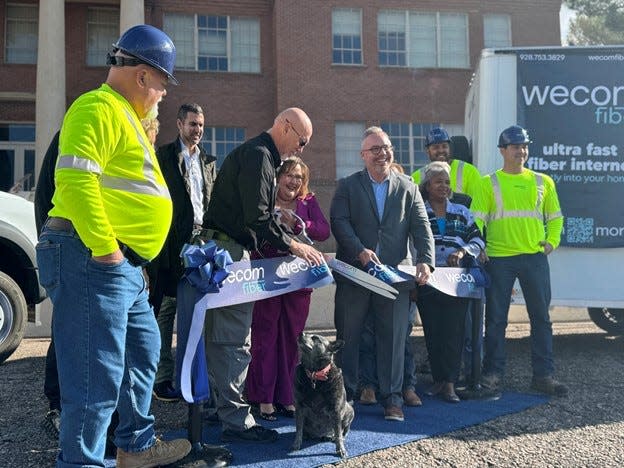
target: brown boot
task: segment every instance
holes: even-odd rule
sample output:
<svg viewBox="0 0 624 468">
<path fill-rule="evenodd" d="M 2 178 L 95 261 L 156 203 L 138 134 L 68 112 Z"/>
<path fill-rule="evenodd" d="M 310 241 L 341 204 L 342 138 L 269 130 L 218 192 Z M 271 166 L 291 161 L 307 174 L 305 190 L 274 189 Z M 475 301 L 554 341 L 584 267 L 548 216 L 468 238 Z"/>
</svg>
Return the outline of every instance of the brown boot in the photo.
<svg viewBox="0 0 624 468">
<path fill-rule="evenodd" d="M 127 452 L 119 448 L 117 449 L 116 464 L 116 468 L 150 468 L 173 463 L 185 457 L 191 451 L 191 445 L 189 441 L 185 439 L 178 439 L 170 441 L 163 441 L 156 439 L 155 444 L 148 449 L 140 452 Z"/>
<path fill-rule="evenodd" d="M 404 404 L 407 406 L 422 406 L 422 402 L 420 398 L 417 394 L 413 389 L 407 389 L 403 391 L 403 396 Z"/>
</svg>

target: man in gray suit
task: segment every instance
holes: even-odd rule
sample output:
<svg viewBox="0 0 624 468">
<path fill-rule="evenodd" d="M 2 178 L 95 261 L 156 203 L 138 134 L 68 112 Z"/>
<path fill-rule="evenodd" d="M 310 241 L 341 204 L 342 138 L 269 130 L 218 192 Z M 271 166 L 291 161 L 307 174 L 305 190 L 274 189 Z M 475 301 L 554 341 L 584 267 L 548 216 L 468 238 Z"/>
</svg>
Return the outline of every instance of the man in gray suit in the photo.
<svg viewBox="0 0 624 468">
<path fill-rule="evenodd" d="M 337 258 L 362 269 L 370 262 L 396 266 L 407 257 L 408 238 L 411 237 L 417 250 L 417 284 L 426 284 L 434 265 L 434 243 L 425 207 L 417 186 L 408 178 L 392 171 L 393 149 L 388 135 L 379 127 L 371 127 L 364 132 L 360 153 L 366 168 L 339 181 L 331 206 L 331 228 L 337 243 Z M 346 341 L 338 359 L 343 371 L 348 400 L 353 400 L 358 382 L 359 348 L 363 325 L 368 314 L 373 314 L 377 355 L 376 356 L 380 395 L 384 408 L 384 416 L 386 420 L 404 421 L 402 392 L 405 338 L 408 326 L 409 292 L 413 285 L 404 285 L 395 301 L 380 296 L 336 275 L 335 322 L 338 338 Z"/>
</svg>

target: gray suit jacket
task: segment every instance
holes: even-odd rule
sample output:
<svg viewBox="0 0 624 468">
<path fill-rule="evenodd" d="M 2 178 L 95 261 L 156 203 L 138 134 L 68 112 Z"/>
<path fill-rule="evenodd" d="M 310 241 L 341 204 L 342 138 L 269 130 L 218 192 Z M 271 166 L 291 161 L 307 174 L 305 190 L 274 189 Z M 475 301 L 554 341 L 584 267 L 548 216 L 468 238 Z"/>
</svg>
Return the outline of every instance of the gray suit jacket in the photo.
<svg viewBox="0 0 624 468">
<path fill-rule="evenodd" d="M 365 248 L 376 251 L 381 262 L 395 267 L 407 257 L 408 238 L 411 237 L 417 250 L 417 257 L 414 263 L 426 263 L 433 271 L 435 250 L 433 238 L 424 203 L 417 187 L 409 177 L 391 172 L 383 216 L 379 219 L 376 203 L 368 171 L 365 169 L 340 180 L 332 200 L 330 215 L 332 232 L 338 244 L 336 257 L 359 268 L 363 268 L 356 256 Z"/>
</svg>

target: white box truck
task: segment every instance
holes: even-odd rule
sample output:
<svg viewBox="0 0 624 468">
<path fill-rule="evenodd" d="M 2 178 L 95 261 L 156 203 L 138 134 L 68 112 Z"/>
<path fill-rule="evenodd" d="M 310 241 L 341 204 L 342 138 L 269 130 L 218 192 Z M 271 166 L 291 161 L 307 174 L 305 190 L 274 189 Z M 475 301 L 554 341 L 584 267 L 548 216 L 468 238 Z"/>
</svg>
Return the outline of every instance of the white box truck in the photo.
<svg viewBox="0 0 624 468">
<path fill-rule="evenodd" d="M 527 129 L 532 141 L 527 167 L 551 176 L 556 184 L 565 220 L 561 246 L 550 256 L 553 306 L 587 307 L 591 318 L 602 328 L 612 333 L 622 334 L 624 328 L 624 47 L 534 47 L 490 49 L 483 50 L 466 99 L 465 116 L 465 130 L 470 154 L 455 156 L 462 159 L 470 158 L 484 176 L 502 167 L 502 158 L 497 147 L 498 136 L 503 129 L 517 123 Z"/>
</svg>

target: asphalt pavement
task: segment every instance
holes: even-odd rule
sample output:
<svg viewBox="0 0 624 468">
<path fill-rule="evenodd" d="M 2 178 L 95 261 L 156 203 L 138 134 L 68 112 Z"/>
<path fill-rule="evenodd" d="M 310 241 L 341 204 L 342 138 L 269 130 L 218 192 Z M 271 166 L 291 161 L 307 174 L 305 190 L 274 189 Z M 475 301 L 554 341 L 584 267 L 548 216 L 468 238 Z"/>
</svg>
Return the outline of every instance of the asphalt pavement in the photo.
<svg viewBox="0 0 624 468">
<path fill-rule="evenodd" d="M 458 431 L 357 457 L 340 463 L 345 467 L 624 467 L 624 338 L 607 335 L 590 322 L 569 322 L 554 324 L 555 337 L 554 342 L 557 377 L 570 388 L 568 398 L 553 398 L 546 404 Z M 44 357 L 48 344 L 48 339 L 30 338 L 24 340 L 14 355 L 0 367 L 0 466 L 15 468 L 53 466 L 57 451 L 56 443 L 39 427 L 48 407 L 43 392 Z M 514 391 L 528 391 L 531 377 L 530 364 L 529 328 L 527 324 L 510 324 L 507 335 L 508 373 L 504 387 Z M 152 405 L 158 431 L 185 427 L 187 419 L 186 405 L 180 403 L 168 404 L 156 402 Z M 413 336 L 418 357 L 425 359 L 422 329 L 417 327 Z M 430 378 L 422 374 L 423 381 Z"/>
</svg>

